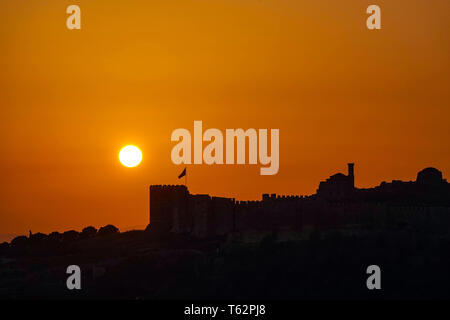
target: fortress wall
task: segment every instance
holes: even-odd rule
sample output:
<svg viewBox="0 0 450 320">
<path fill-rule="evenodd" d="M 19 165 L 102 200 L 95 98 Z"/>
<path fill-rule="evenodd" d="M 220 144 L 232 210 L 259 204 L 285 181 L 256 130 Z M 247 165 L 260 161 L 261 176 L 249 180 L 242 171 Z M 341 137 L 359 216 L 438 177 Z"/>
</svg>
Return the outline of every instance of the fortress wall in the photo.
<svg viewBox="0 0 450 320">
<path fill-rule="evenodd" d="M 378 226 L 412 225 L 415 229 L 438 223 L 450 218 L 450 206 L 430 206 L 414 204 L 408 205 L 394 205 L 390 200 L 378 201 L 374 198 L 369 202 L 358 197 L 352 200 L 331 200 L 313 196 L 309 197 L 283 196 L 265 195 L 261 201 L 235 201 L 229 198 L 213 197 L 206 195 L 190 195 L 185 186 L 150 186 L 150 203 L 151 217 L 150 226 L 166 232 L 191 234 L 200 238 L 225 235 L 235 232 L 243 234 L 250 233 L 264 234 L 268 232 L 291 232 L 295 233 L 305 228 L 332 228 L 347 225 L 370 224 Z"/>
<path fill-rule="evenodd" d="M 301 230 L 302 224 L 301 208 L 300 203 L 301 199 L 296 197 L 279 198 L 253 202 L 241 202 L 236 205 L 235 213 L 236 225 L 236 231 L 253 230 L 264 230 L 275 231 L 281 229 Z"/>
<path fill-rule="evenodd" d="M 210 217 L 208 225 L 209 233 L 213 235 L 225 235 L 233 231 L 234 225 L 235 203 L 234 199 L 225 198 L 217 197 L 212 197 L 211 203 L 212 209 L 210 213 Z"/>
<path fill-rule="evenodd" d="M 193 219 L 192 234 L 196 237 L 203 238 L 209 235 L 208 232 L 208 220 L 210 220 L 211 208 L 212 210 L 211 203 L 211 197 L 207 195 L 196 195 L 190 197 L 191 201 L 189 203 L 189 208 L 192 212 Z"/>
</svg>

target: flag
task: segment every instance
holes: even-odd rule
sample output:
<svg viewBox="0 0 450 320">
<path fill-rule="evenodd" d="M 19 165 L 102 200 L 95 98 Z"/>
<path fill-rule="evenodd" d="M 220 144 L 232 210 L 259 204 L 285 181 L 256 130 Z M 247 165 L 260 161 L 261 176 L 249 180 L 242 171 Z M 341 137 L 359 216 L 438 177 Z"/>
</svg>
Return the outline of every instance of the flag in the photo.
<svg viewBox="0 0 450 320">
<path fill-rule="evenodd" d="M 184 168 L 184 169 L 180 175 L 178 177 L 179 179 L 186 175 L 186 168 Z"/>
</svg>

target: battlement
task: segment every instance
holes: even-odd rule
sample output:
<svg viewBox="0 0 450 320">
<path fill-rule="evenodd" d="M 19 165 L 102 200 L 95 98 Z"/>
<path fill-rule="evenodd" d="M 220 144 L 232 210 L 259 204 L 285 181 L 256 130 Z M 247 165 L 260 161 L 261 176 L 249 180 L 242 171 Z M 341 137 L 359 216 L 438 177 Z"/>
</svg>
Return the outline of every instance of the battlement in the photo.
<svg viewBox="0 0 450 320">
<path fill-rule="evenodd" d="M 149 199 L 150 203 L 150 216 L 151 226 L 166 231 L 171 231 L 174 227 L 174 221 L 178 221 L 181 217 L 186 218 L 187 205 L 189 194 L 187 187 L 183 185 L 150 185 L 150 195 Z"/>
<path fill-rule="evenodd" d="M 413 207 L 412 211 L 417 212 L 416 207 L 429 203 L 435 206 L 450 208 L 450 186 L 437 169 L 427 168 L 421 171 L 418 175 L 417 181 L 404 182 L 394 180 L 390 183 L 384 182 L 377 187 L 366 189 L 354 188 L 354 164 L 349 163 L 347 176 L 341 173 L 335 174 L 320 183 L 316 194 L 306 196 L 292 195 L 263 194 L 261 200 L 241 201 L 231 198 L 211 196 L 207 194 L 190 194 L 187 187 L 183 185 L 150 185 L 150 212 L 151 216 L 150 227 L 160 231 L 187 234 L 199 237 L 222 236 L 235 232 L 282 230 L 280 229 L 299 230 L 305 227 L 322 227 L 335 226 L 344 221 L 349 221 L 363 212 L 385 212 L 389 206 L 408 205 Z"/>
<path fill-rule="evenodd" d="M 179 190 L 188 191 L 187 187 L 184 185 L 151 185 L 150 188 L 151 191 L 172 191 Z"/>
<path fill-rule="evenodd" d="M 302 195 L 286 195 L 268 194 L 263 194 L 262 197 L 262 201 L 266 201 L 283 200 L 297 200 L 304 199 L 304 196 Z"/>
</svg>

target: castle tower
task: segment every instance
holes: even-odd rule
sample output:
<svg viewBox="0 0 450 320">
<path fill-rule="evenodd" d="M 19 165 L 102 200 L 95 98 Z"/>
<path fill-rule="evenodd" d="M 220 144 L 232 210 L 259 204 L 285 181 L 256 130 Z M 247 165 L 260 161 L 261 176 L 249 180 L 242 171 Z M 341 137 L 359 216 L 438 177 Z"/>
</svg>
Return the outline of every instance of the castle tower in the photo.
<svg viewBox="0 0 450 320">
<path fill-rule="evenodd" d="M 354 186 L 354 163 L 348 163 L 348 176 L 350 179 L 351 183 L 351 187 L 354 188 L 355 184 Z"/>
<path fill-rule="evenodd" d="M 188 197 L 189 193 L 185 185 L 152 185 L 150 188 L 150 227 L 158 230 L 167 232 L 170 231 L 177 231 L 186 226 Z"/>
</svg>

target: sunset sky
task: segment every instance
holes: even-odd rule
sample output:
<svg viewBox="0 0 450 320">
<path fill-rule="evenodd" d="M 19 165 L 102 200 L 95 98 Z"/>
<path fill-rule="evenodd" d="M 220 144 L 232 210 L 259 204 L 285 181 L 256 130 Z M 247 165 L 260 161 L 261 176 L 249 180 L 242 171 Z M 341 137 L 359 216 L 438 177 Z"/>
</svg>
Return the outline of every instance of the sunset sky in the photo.
<svg viewBox="0 0 450 320">
<path fill-rule="evenodd" d="M 193 120 L 202 120 L 204 129 L 251 128 L 280 128 L 280 169 L 276 176 L 260 176 L 259 165 L 223 166 L 192 165 L 188 167 L 188 186 L 191 193 L 205 193 L 242 199 L 259 199 L 262 193 L 295 194 L 313 194 L 320 181 L 337 172 L 346 172 L 346 162 L 355 162 L 356 186 L 369 187 L 391 179 L 414 180 L 418 171 L 429 166 L 436 166 L 450 179 L 450 0 L 361 1 L 299 0 L 0 0 L 0 172 L 0 242 L 11 235 L 80 229 L 88 225 L 100 226 L 112 223 L 122 230 L 145 227 L 149 220 L 148 185 L 153 184 L 175 184 L 185 182 L 176 178 L 184 167 L 171 164 L 170 152 L 175 143 L 170 141 L 171 132 L 179 127 L 193 131 Z M 119 149 L 128 144 L 138 145 L 143 155 L 142 163 L 134 168 L 123 167 L 118 160 Z M 382 30 L 371 31 L 366 28 L 366 7 L 374 3 L 381 7 Z M 82 30 L 68 30 L 66 8 L 72 4 L 81 6 Z"/>
</svg>

